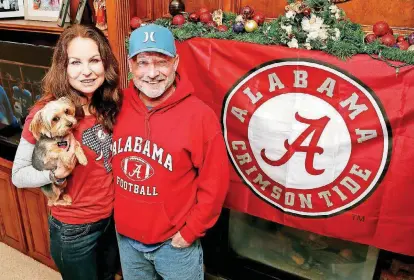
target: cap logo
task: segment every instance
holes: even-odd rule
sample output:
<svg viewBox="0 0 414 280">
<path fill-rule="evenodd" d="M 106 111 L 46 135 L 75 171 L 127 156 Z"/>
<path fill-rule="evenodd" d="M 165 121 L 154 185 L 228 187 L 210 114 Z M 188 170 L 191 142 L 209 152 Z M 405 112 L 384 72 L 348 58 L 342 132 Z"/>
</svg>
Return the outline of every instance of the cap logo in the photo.
<svg viewBox="0 0 414 280">
<path fill-rule="evenodd" d="M 155 32 L 144 32 L 145 34 L 145 38 L 143 42 L 144 43 L 148 42 L 148 40 L 153 41 L 151 42 L 155 42 L 154 35 Z"/>
</svg>

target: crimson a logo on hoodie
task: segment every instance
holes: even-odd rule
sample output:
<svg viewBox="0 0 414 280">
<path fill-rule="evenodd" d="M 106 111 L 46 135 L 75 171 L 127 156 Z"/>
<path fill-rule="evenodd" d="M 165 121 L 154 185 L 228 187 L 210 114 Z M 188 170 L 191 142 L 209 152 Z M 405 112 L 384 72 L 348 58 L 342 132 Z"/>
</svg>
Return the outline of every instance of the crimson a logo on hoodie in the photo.
<svg viewBox="0 0 414 280">
<path fill-rule="evenodd" d="M 153 167 L 147 162 L 143 159 L 139 157 L 135 156 L 131 156 L 123 159 L 121 164 L 123 173 L 130 179 L 134 181 L 144 181 L 151 177 L 155 174 Z"/>
</svg>

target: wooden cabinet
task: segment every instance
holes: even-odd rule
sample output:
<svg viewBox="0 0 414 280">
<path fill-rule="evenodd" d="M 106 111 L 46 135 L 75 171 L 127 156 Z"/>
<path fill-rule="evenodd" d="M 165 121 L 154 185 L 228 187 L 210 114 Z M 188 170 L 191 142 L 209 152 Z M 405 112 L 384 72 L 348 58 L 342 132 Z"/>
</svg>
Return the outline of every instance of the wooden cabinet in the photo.
<svg viewBox="0 0 414 280">
<path fill-rule="evenodd" d="M 38 188 L 32 189 L 18 189 L 11 183 L 11 174 L 12 162 L 0 158 L 0 223 L 1 241 L 39 261 L 53 268 L 56 268 L 50 255 L 48 225 L 47 216 L 48 211 L 45 197 Z"/>
<path fill-rule="evenodd" d="M 11 184 L 11 171 L 12 163 L 1 158 L 0 159 L 0 221 L 1 241 L 26 254 L 27 247 L 26 246 L 24 233 L 22 224 L 22 220 L 17 193 L 17 189 Z"/>
<path fill-rule="evenodd" d="M 28 255 L 37 260 L 51 267 L 57 269 L 50 255 L 49 242 L 48 219 L 48 213 L 47 202 L 45 197 L 39 188 L 33 189 L 18 189 L 18 196 L 20 204 L 20 210 L 23 220 L 24 230 L 26 238 Z"/>
</svg>

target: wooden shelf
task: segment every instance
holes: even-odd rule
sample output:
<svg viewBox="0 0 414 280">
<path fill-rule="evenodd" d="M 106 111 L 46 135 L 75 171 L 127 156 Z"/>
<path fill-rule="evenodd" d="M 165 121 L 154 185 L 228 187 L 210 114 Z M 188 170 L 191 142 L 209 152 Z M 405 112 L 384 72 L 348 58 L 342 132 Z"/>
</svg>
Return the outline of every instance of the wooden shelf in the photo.
<svg viewBox="0 0 414 280">
<path fill-rule="evenodd" d="M 26 20 L 20 19 L 22 20 L 0 20 L 0 30 L 24 31 L 29 32 L 34 32 L 54 34 L 58 34 L 62 33 L 64 29 L 71 25 L 67 22 L 64 27 L 59 27 L 56 22 L 48 22 L 40 21 Z M 104 30 L 103 32 L 107 38 L 108 36 L 108 31 Z"/>
<path fill-rule="evenodd" d="M 56 22 L 51 22 L 37 21 L 18 19 L 20 20 L 0 20 L 0 30 L 11 30 L 18 31 L 37 32 L 55 34 L 60 34 L 64 29 L 64 28 L 58 26 Z M 70 24 L 66 24 L 65 27 L 66 27 Z"/>
</svg>

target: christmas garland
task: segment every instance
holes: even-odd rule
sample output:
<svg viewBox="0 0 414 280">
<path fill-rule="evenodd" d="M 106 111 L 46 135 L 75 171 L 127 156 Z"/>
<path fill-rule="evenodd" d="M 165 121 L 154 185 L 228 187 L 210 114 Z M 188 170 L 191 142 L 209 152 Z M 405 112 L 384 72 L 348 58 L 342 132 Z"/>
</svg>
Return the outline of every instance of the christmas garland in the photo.
<svg viewBox="0 0 414 280">
<path fill-rule="evenodd" d="M 232 40 L 267 45 L 282 45 L 294 48 L 303 48 L 322 51 L 344 60 L 358 54 L 367 54 L 376 59 L 384 61 L 389 65 L 397 69 L 409 65 L 414 65 L 414 51 L 408 51 L 384 45 L 378 40 L 368 44 L 364 42 L 365 34 L 360 25 L 352 22 L 345 17 L 345 13 L 329 0 L 306 0 L 302 1 L 288 0 L 285 14 L 269 22 L 266 22 L 251 32 L 236 33 L 233 29 L 234 24 L 240 19 L 240 15 L 229 12 L 223 12 L 222 25 L 226 26 L 225 31 L 221 31 L 213 25 L 200 22 L 193 22 L 186 20 L 184 24 L 174 26 L 172 18 L 159 18 L 153 23 L 169 28 L 178 41 L 182 41 L 197 37 Z M 392 64 L 387 60 L 403 62 L 405 64 Z"/>
</svg>

